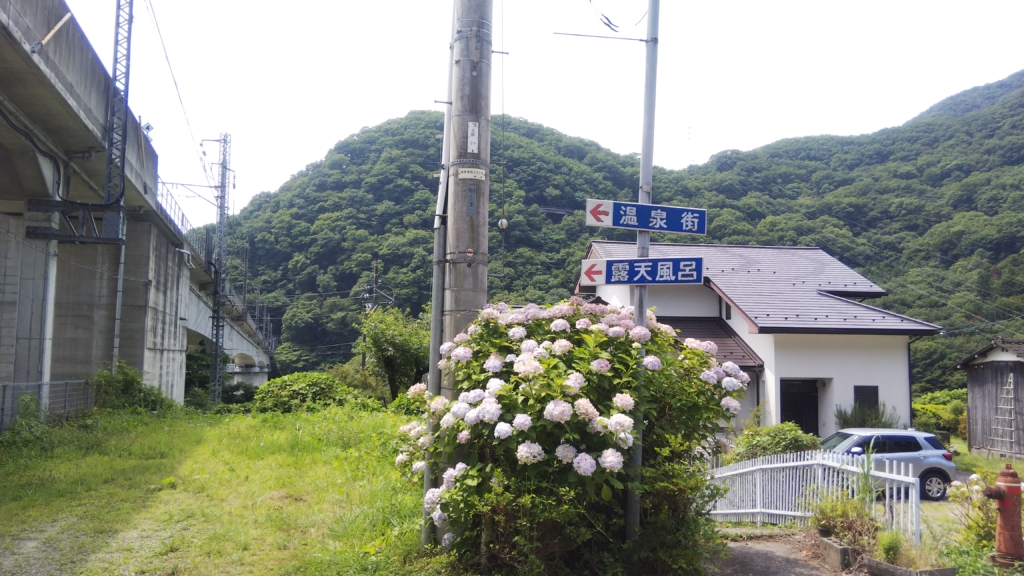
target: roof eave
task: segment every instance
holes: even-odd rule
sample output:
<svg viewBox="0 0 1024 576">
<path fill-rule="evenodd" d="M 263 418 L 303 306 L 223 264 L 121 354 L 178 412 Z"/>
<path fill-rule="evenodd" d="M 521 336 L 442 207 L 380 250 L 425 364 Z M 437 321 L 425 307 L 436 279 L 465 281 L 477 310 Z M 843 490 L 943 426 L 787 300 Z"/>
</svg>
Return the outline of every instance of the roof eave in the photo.
<svg viewBox="0 0 1024 576">
<path fill-rule="evenodd" d="M 937 335 L 941 330 L 933 328 L 923 328 L 867 329 L 801 327 L 781 326 L 760 326 L 760 334 L 837 334 L 860 335 L 889 335 L 893 336 L 904 335 Z"/>
</svg>

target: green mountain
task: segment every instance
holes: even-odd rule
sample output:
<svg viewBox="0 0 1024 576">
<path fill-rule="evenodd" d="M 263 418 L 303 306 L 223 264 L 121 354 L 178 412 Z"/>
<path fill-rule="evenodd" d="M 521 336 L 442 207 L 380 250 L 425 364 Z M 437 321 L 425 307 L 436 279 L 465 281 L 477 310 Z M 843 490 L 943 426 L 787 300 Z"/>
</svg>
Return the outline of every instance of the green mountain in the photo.
<svg viewBox="0 0 1024 576">
<path fill-rule="evenodd" d="M 1024 336 L 1024 70 L 1004 80 L 950 97 L 903 125 L 855 137 L 822 136 L 788 139 L 747 152 L 728 150 L 685 170 L 654 170 L 655 202 L 708 208 L 711 221 L 706 239 L 654 234 L 653 241 L 818 246 L 886 288 L 892 294 L 872 303 L 945 326 L 948 335 L 916 341 L 912 348 L 915 387 L 922 391 L 962 386 L 964 377 L 949 368 L 995 335 Z M 277 357 L 286 371 L 347 359 L 357 335 L 353 326 L 364 306 L 364 286 L 372 282 L 374 254 L 381 260 L 381 280 L 398 305 L 418 313 L 429 300 L 433 215 L 443 117 L 437 112 L 414 112 L 345 138 L 322 159 L 299 172 L 276 193 L 261 193 L 231 222 L 234 246 L 249 243 L 251 279 L 256 276 L 283 338 Z M 549 302 L 569 296 L 588 241 L 595 238 L 632 240 L 628 231 L 584 227 L 584 198 L 633 200 L 638 186 L 638 159 L 521 119 L 493 117 L 491 211 L 493 222 L 504 216 L 511 222 L 504 236 L 492 228 L 490 300 Z M 240 259 L 230 272 L 240 277 Z M 565 217 L 549 209 L 570 211 Z"/>
</svg>

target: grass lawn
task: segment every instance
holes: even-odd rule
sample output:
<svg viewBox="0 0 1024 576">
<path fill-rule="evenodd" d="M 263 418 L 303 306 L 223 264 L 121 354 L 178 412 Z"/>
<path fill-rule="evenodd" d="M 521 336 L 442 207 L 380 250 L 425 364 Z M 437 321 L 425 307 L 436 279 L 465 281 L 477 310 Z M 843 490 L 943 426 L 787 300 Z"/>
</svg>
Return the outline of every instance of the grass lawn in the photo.
<svg viewBox="0 0 1024 576">
<path fill-rule="evenodd" d="M 303 574 L 442 573 L 441 560 L 419 555 L 421 510 L 416 482 L 402 478 L 393 464 L 394 430 L 403 422 L 393 415 L 333 409 L 314 414 L 209 416 L 181 411 L 168 416 L 113 414 L 90 418 L 54 431 L 54 448 L 28 447 L 0 452 L 0 574 Z"/>
<path fill-rule="evenodd" d="M 973 472 L 979 469 L 987 470 L 997 475 L 1000 470 L 1004 469 L 1006 463 L 1011 463 L 1013 469 L 1020 472 L 1024 470 L 1024 461 L 984 457 L 979 455 L 972 455 L 969 451 L 965 440 L 955 437 L 951 437 L 950 448 L 955 448 L 959 451 L 959 455 L 954 456 L 954 462 L 958 470 L 969 472 Z"/>
</svg>

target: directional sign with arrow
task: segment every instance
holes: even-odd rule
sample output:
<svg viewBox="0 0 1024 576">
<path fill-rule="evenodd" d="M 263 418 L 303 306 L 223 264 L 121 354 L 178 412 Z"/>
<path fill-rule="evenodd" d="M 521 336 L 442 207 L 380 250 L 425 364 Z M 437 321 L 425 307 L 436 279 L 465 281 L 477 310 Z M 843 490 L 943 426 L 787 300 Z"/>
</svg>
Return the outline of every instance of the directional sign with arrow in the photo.
<svg viewBox="0 0 1024 576">
<path fill-rule="evenodd" d="M 702 209 L 662 205 L 656 205 L 587 199 L 586 226 L 610 227 L 700 235 L 706 234 L 707 214 L 706 210 Z"/>
<path fill-rule="evenodd" d="M 584 286 L 590 286 L 610 284 L 631 285 L 676 284 L 701 284 L 703 280 L 703 258 L 641 258 L 622 260 L 600 259 L 582 260 L 580 284 Z"/>
</svg>

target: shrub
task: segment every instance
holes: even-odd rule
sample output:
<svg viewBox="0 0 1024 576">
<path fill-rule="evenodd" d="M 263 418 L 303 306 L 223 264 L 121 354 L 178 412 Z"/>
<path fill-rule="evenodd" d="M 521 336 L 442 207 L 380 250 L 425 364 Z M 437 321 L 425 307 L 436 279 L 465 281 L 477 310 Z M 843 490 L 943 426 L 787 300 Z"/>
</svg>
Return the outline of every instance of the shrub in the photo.
<svg viewBox="0 0 1024 576">
<path fill-rule="evenodd" d="M 903 537 L 898 531 L 886 531 L 879 536 L 878 541 L 878 546 L 882 559 L 889 564 L 896 565 L 900 564 L 903 547 Z"/>
<path fill-rule="evenodd" d="M 953 434 L 957 432 L 959 428 L 959 415 L 952 413 L 949 406 L 933 404 L 934 405 L 918 404 L 913 404 L 912 407 L 914 417 L 913 422 L 915 428 L 922 431 L 929 432 L 945 431 Z"/>
<path fill-rule="evenodd" d="M 328 367 L 325 371 L 338 379 L 340 383 L 353 389 L 365 396 L 382 400 L 389 400 L 389 395 L 386 383 L 379 375 L 378 371 L 368 367 L 361 367 L 359 357 L 354 357 L 347 364 L 338 364 Z"/>
<path fill-rule="evenodd" d="M 223 386 L 221 393 L 221 401 L 225 404 L 243 404 L 252 402 L 255 396 L 257 389 L 255 386 L 247 382 L 236 381 Z"/>
<path fill-rule="evenodd" d="M 100 370 L 89 379 L 88 383 L 95 397 L 95 407 L 113 409 L 140 408 L 151 411 L 167 410 L 176 407 L 174 401 L 168 398 L 157 388 L 147 385 L 143 382 L 141 372 L 133 368 L 119 358 L 114 366 L 115 370 Z"/>
<path fill-rule="evenodd" d="M 835 412 L 836 423 L 838 429 L 863 427 L 870 428 L 898 428 L 901 422 L 896 407 L 888 407 L 884 402 L 880 402 L 876 408 L 867 408 L 855 405 L 849 410 L 837 405 Z"/>
<path fill-rule="evenodd" d="M 966 483 L 955 481 L 951 483 L 949 490 L 949 498 L 955 505 L 954 514 L 959 524 L 958 543 L 969 546 L 979 545 L 990 548 L 994 545 L 997 514 L 996 501 L 985 497 L 982 493 L 984 487 L 995 484 L 996 475 L 988 471 L 978 470 L 975 474 L 971 475 Z"/>
<path fill-rule="evenodd" d="M 956 401 L 961 402 L 966 405 L 967 399 L 967 390 L 963 387 L 962 389 L 944 390 L 937 391 L 924 394 L 914 399 L 915 403 L 926 404 L 948 405 Z"/>
<path fill-rule="evenodd" d="M 968 417 L 966 410 L 960 417 L 956 435 L 960 438 L 966 440 L 968 435 L 967 424 Z"/>
<path fill-rule="evenodd" d="M 765 456 L 813 450 L 820 448 L 819 438 L 812 434 L 805 433 L 793 422 L 784 422 L 773 426 L 747 428 L 736 439 L 735 448 L 728 458 L 729 462 L 735 462 Z"/>
<path fill-rule="evenodd" d="M 337 378 L 326 373 L 316 372 L 300 372 L 274 379 L 269 381 L 258 389 L 252 402 L 254 412 L 279 412 L 283 413 L 312 410 L 331 405 L 344 405 L 348 399 L 355 395 L 353 390 L 341 384 Z"/>
<path fill-rule="evenodd" d="M 438 424 L 433 435 L 420 420 L 403 426 L 405 448 L 396 461 L 419 470 L 423 461 L 458 463 L 444 473 L 444 484 L 428 493 L 423 503 L 437 525 L 451 529 L 443 541 L 472 572 L 572 574 L 637 572 L 703 574 L 706 557 L 720 545 L 708 512 L 719 492 L 707 479 L 707 458 L 714 449 L 717 426 L 740 408 L 736 399 L 747 379 L 732 362 L 712 368 L 713 343 L 678 342 L 672 329 L 649 315 L 649 329 L 635 327 L 631 309 L 585 303 L 575 298 L 546 309 L 532 304 L 515 311 L 502 304 L 484 309 L 463 335 L 442 346 L 443 364 L 460 396 L 458 402 L 426 397 L 424 385 L 411 386 L 407 394 L 417 402 L 424 417 Z M 640 539 L 625 543 L 624 488 L 636 472 L 642 472 Z M 640 471 L 627 464 L 637 425 L 643 423 L 643 465 Z"/>
</svg>

